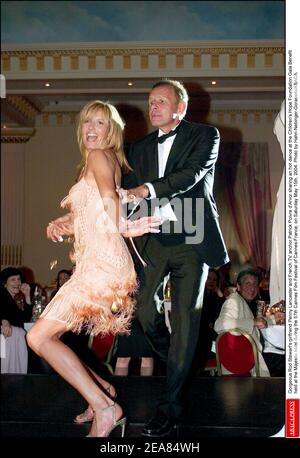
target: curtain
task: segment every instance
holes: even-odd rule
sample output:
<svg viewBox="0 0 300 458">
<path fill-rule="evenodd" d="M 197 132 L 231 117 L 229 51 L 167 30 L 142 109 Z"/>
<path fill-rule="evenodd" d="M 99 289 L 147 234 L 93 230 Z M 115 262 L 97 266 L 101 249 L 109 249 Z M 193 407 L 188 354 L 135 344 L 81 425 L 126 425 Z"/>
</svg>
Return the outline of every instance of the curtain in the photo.
<svg viewBox="0 0 300 458">
<path fill-rule="evenodd" d="M 223 190 L 229 215 L 232 221 L 232 227 L 243 251 L 243 255 L 250 263 L 268 269 L 270 262 L 267 255 L 268 226 L 267 223 L 267 212 L 272 209 L 270 178 L 268 143 L 222 143 L 220 149 L 219 157 L 217 165 L 217 179 L 221 188 Z"/>
</svg>

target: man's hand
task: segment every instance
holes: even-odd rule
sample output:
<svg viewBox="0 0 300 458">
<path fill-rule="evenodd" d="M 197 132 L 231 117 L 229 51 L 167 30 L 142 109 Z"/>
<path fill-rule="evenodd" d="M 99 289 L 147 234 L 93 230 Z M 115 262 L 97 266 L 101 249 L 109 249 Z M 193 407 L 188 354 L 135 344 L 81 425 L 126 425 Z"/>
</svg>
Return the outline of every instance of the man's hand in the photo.
<svg viewBox="0 0 300 458">
<path fill-rule="evenodd" d="M 254 325 L 259 329 L 263 329 L 267 327 L 268 325 L 267 326 L 267 322 L 264 318 L 260 317 L 258 317 L 254 319 Z"/>
<path fill-rule="evenodd" d="M 120 197 L 122 204 L 131 203 L 137 204 L 142 200 L 148 197 L 149 195 L 149 190 L 147 186 L 145 185 L 140 185 L 140 186 L 126 190 L 122 188 L 117 188 L 116 192 L 117 191 Z"/>
</svg>

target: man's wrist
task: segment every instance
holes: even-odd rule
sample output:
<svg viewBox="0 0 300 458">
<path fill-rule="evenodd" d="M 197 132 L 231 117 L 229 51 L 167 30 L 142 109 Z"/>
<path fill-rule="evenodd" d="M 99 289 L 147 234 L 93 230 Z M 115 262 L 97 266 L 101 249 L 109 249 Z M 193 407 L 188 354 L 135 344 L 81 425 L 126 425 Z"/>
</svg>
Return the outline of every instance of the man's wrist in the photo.
<svg viewBox="0 0 300 458">
<path fill-rule="evenodd" d="M 143 184 L 145 185 L 143 186 L 146 186 L 148 190 L 148 196 L 145 198 L 150 199 L 151 199 L 156 197 L 156 193 L 154 188 L 152 184 L 152 183 L 147 182 Z"/>
<path fill-rule="evenodd" d="M 145 184 L 141 185 L 143 186 L 143 196 L 144 198 L 148 198 L 150 194 L 150 191 L 147 185 Z"/>
</svg>

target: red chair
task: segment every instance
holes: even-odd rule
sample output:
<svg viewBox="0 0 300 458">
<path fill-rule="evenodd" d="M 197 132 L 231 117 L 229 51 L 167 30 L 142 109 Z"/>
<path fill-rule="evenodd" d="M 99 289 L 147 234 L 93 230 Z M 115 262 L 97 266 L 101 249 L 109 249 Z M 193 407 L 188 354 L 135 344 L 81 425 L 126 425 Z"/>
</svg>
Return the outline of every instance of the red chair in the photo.
<svg viewBox="0 0 300 458">
<path fill-rule="evenodd" d="M 235 329 L 231 329 L 219 335 L 216 341 L 216 354 L 218 374 L 220 376 L 251 376 L 250 371 L 255 367 L 255 376 L 259 377 L 260 375 L 257 346 L 253 338 L 246 331 L 236 328 Z M 222 374 L 222 366 L 231 373 L 232 374 Z"/>
<path fill-rule="evenodd" d="M 96 336 L 90 336 L 89 343 L 89 348 L 94 352 L 101 363 L 106 366 L 111 373 L 113 373 L 113 370 L 110 365 L 111 352 L 113 348 L 114 340 L 114 335 L 110 334 L 102 335 L 101 333 Z"/>
</svg>

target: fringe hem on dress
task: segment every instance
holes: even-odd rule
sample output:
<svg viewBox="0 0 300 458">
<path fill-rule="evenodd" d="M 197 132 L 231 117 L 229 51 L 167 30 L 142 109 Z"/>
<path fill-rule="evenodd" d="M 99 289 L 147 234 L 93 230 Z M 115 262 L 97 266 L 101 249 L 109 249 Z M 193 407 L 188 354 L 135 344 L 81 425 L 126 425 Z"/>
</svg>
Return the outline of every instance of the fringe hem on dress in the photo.
<svg viewBox="0 0 300 458">
<path fill-rule="evenodd" d="M 87 299 L 83 306 L 83 298 L 78 295 L 75 292 L 67 294 L 59 291 L 40 316 L 46 319 L 55 319 L 65 323 L 68 330 L 79 333 L 83 330 L 94 336 L 100 333 L 104 335 L 107 334 L 117 334 L 121 333 L 130 334 L 130 327 L 135 304 L 135 300 L 127 294 L 123 296 L 114 294 L 113 296 L 107 297 L 101 296 L 97 302 Z M 135 292 L 135 287 L 133 287 L 131 292 Z M 60 311 L 58 311 L 58 302 L 59 306 Z"/>
</svg>

